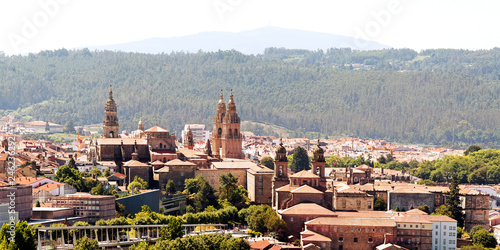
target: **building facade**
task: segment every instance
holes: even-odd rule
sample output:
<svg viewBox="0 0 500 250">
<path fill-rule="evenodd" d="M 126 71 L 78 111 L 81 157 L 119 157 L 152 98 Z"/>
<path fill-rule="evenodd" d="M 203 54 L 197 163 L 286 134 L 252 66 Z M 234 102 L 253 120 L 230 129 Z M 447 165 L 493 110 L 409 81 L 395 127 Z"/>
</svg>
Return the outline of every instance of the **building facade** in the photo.
<svg viewBox="0 0 500 250">
<path fill-rule="evenodd" d="M 212 146 L 212 151 L 213 155 L 222 158 L 244 159 L 244 155 L 242 151 L 242 146 L 243 138 L 240 132 L 240 119 L 236 111 L 236 106 L 233 97 L 232 91 L 231 89 L 230 99 L 227 105 L 227 110 L 223 98 L 222 90 L 217 108 L 217 112 L 213 119 Z"/>
</svg>

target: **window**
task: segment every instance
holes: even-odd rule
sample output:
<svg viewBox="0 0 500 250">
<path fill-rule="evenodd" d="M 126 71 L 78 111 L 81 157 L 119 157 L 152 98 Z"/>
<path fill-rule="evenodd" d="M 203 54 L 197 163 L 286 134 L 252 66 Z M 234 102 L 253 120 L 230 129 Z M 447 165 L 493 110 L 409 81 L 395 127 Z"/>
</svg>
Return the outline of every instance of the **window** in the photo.
<svg viewBox="0 0 500 250">
<path fill-rule="evenodd" d="M 373 238 L 371 237 L 368 238 L 368 243 L 372 243 L 373 242 Z"/>
<path fill-rule="evenodd" d="M 413 228 L 413 225 L 410 225 L 410 228 Z"/>
<path fill-rule="evenodd" d="M 418 228 L 418 225 L 414 226 L 417 228 Z"/>
<path fill-rule="evenodd" d="M 263 177 L 261 176 L 260 175 L 258 181 L 261 182 L 263 181 Z"/>
<path fill-rule="evenodd" d="M 446 229 L 447 229 L 446 225 L 445 224 L 443 228 Z"/>
<path fill-rule="evenodd" d="M 446 236 L 446 232 L 443 232 L 443 235 Z"/>
<path fill-rule="evenodd" d="M 358 242 L 358 238 L 354 238 L 353 241 L 354 242 Z"/>
<path fill-rule="evenodd" d="M 343 242 L 343 237 L 339 237 L 339 241 L 338 239 L 339 242 Z"/>
</svg>

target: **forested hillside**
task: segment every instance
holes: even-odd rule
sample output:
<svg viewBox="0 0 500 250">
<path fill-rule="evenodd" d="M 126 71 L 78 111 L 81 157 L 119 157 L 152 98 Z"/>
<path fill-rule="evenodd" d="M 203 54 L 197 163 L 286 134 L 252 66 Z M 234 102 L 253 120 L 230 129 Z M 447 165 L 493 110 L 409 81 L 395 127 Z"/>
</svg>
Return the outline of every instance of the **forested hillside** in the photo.
<svg viewBox="0 0 500 250">
<path fill-rule="evenodd" d="M 351 135 L 368 138 L 381 138 L 398 142 L 427 143 L 465 147 L 473 143 L 496 147 L 499 136 L 500 108 L 498 100 L 500 92 L 500 49 L 484 51 L 438 50 L 417 52 L 408 50 L 353 51 L 349 49 L 332 49 L 325 52 L 269 48 L 263 55 L 245 55 L 235 51 L 160 54 L 156 55 L 118 52 L 91 52 L 87 50 L 69 51 L 63 49 L 24 56 L 0 57 L 0 115 L 5 115 L 13 111 L 24 119 L 40 119 L 63 124 L 71 120 L 77 125 L 102 123 L 105 102 L 108 95 L 109 84 L 113 84 L 114 97 L 117 104 L 121 129 L 134 130 L 141 114 L 146 127 L 158 124 L 178 134 L 185 123 L 205 123 L 210 129 L 220 90 L 224 88 L 226 100 L 232 87 L 240 119 L 275 125 L 289 129 L 292 136 L 334 136 Z"/>
</svg>

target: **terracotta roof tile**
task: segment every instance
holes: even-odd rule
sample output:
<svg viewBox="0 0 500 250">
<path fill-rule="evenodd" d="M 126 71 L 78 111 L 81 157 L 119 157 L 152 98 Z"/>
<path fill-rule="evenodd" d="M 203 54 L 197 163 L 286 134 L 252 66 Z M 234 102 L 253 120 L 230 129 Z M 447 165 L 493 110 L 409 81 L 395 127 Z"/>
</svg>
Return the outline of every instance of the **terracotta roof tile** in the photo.
<svg viewBox="0 0 500 250">
<path fill-rule="evenodd" d="M 395 227 L 396 223 L 393 219 L 389 218 L 357 218 L 353 217 L 349 218 L 335 217 L 320 217 L 304 223 L 307 225 L 339 225 L 344 226 L 342 225 L 351 226 L 369 226 L 374 227 L 372 226 L 385 227 Z"/>
<path fill-rule="evenodd" d="M 155 132 L 162 133 L 169 133 L 169 130 L 167 130 L 163 128 L 158 126 L 153 126 L 155 127 L 150 128 L 143 132 L 150 132 L 157 133 Z"/>
<path fill-rule="evenodd" d="M 304 185 L 297 188 L 290 192 L 292 193 L 296 193 L 311 194 L 322 194 L 324 193 L 314 188 L 307 185 Z"/>
<path fill-rule="evenodd" d="M 118 172 L 117 172 L 112 175 L 110 175 L 121 179 L 127 178 L 126 177 L 126 175 Z"/>
<path fill-rule="evenodd" d="M 174 159 L 174 160 L 169 161 L 164 164 L 167 166 L 196 166 L 196 164 L 186 161 L 182 161 L 178 159 Z"/>
<path fill-rule="evenodd" d="M 250 243 L 250 248 L 253 249 L 263 249 L 269 246 L 270 245 L 271 245 L 269 241 L 265 240 L 261 240 L 263 241 L 257 241 L 251 244 Z"/>
<path fill-rule="evenodd" d="M 335 212 L 332 211 L 317 204 L 313 203 L 300 203 L 282 211 L 281 212 L 282 215 L 300 215 L 304 214 L 328 216 L 336 216 Z"/>
<path fill-rule="evenodd" d="M 308 171 L 304 170 L 301 171 L 296 173 L 290 176 L 290 177 L 299 178 L 320 178 L 319 176 Z"/>
<path fill-rule="evenodd" d="M 141 167 L 148 166 L 148 164 L 138 161 L 134 160 L 130 160 L 126 162 L 125 161 L 124 166 L 131 167 Z"/>
</svg>

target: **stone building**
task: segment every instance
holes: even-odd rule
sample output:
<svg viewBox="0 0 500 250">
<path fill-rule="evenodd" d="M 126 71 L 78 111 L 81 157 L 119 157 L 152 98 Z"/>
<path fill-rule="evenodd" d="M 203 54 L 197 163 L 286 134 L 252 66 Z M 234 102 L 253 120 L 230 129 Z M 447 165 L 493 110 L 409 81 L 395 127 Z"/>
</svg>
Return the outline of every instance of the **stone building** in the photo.
<svg viewBox="0 0 500 250">
<path fill-rule="evenodd" d="M 135 176 L 137 176 L 141 178 L 150 185 L 149 186 L 148 188 L 152 188 L 154 186 L 153 181 L 153 177 L 152 166 L 146 163 L 141 162 L 136 160 L 131 160 L 126 162 L 123 165 L 124 173 L 126 177 L 124 185 L 127 187 L 131 182 L 133 182 Z"/>
<path fill-rule="evenodd" d="M 107 220 L 115 217 L 115 196 L 91 195 L 88 193 L 77 193 L 75 194 L 66 195 L 62 196 L 54 197 L 52 201 L 52 207 L 65 207 L 74 208 L 74 216 L 84 217 L 88 218 L 89 223 L 94 223 L 101 219 Z"/>
<path fill-rule="evenodd" d="M 416 208 L 419 206 L 427 205 L 432 213 L 435 209 L 434 205 L 434 201 L 435 197 L 433 193 L 429 192 L 429 191 L 417 186 L 410 185 L 405 187 L 397 189 L 388 193 L 388 209 L 394 210 L 398 207 L 401 211 L 407 211 L 411 209 Z"/>
<path fill-rule="evenodd" d="M 352 188 L 345 188 L 341 189 L 334 189 L 334 210 L 349 210 L 364 211 L 368 211 L 373 210 L 374 199 L 372 195 L 368 194 L 365 192 Z"/>
<path fill-rule="evenodd" d="M 391 243 L 396 233 L 396 222 L 390 218 L 385 218 L 337 217 L 319 217 L 312 220 L 305 222 L 305 230 L 307 230 L 319 233 L 331 239 L 331 249 L 343 249 L 370 250 L 375 249 L 375 247 L 384 243 Z"/>
<path fill-rule="evenodd" d="M 319 205 L 314 203 L 300 203 L 289 208 L 282 210 L 277 211 L 279 215 L 286 223 L 290 234 L 298 238 L 300 236 L 300 232 L 304 229 L 304 223 L 319 217 L 323 218 L 330 217 L 337 217 L 338 215 L 334 212 Z M 321 233 L 321 231 L 315 231 Z"/>
<path fill-rule="evenodd" d="M 176 190 L 183 190 L 184 186 L 185 180 L 191 178 L 195 178 L 196 164 L 192 163 L 188 161 L 182 161 L 178 159 L 174 159 L 165 163 L 163 167 L 154 171 L 154 180 L 158 182 L 158 188 L 162 191 L 166 189 L 166 185 L 169 180 L 171 180 L 174 182 Z"/>
<path fill-rule="evenodd" d="M 233 97 L 232 91 L 231 89 L 230 99 L 226 108 L 223 98 L 222 89 L 219 101 L 216 114 L 213 119 L 212 146 L 212 152 L 216 157 L 225 158 L 243 159 L 244 155 L 242 151 L 242 144 L 243 138 L 240 132 L 240 119 L 236 111 L 236 106 Z"/>
<path fill-rule="evenodd" d="M 106 138 L 118 138 L 119 136 L 119 125 L 117 115 L 117 109 L 116 104 L 113 98 L 111 85 L 110 84 L 109 97 L 105 106 L 105 114 L 103 124 L 103 137 Z"/>
<path fill-rule="evenodd" d="M 247 169 L 247 187 L 248 195 L 249 199 L 259 204 L 265 204 L 271 206 L 272 200 L 272 179 L 274 171 L 264 166 L 256 165 Z"/>
<path fill-rule="evenodd" d="M 32 185 L 5 185 L 0 187 L 0 204 L 11 204 L 12 200 L 14 203 L 14 208 L 13 210 L 17 212 L 19 220 L 29 220 L 32 216 L 33 199 L 32 190 Z M 10 209 L 9 207 L 6 208 Z"/>
<path fill-rule="evenodd" d="M 489 194 L 484 194 L 479 191 L 470 189 L 460 189 L 460 195 L 461 205 L 464 210 L 466 216 L 465 219 L 465 230 L 468 231 L 474 227 L 479 225 L 489 231 Z"/>
<path fill-rule="evenodd" d="M 333 197 L 333 193 L 327 186 L 327 177 L 324 175 L 325 171 L 325 166 L 324 151 L 320 146 L 318 141 L 317 148 L 313 150 L 312 168 L 312 172 L 306 171 L 304 170 L 289 176 L 288 175 L 288 170 L 286 170 L 286 151 L 283 151 L 282 142 L 276 151 L 275 168 L 275 175 L 273 181 L 273 190 L 274 198 L 273 207 L 277 210 L 286 209 L 297 204 L 304 202 L 313 202 L 329 209 L 332 209 Z M 288 182 L 286 179 L 288 176 Z"/>
</svg>

